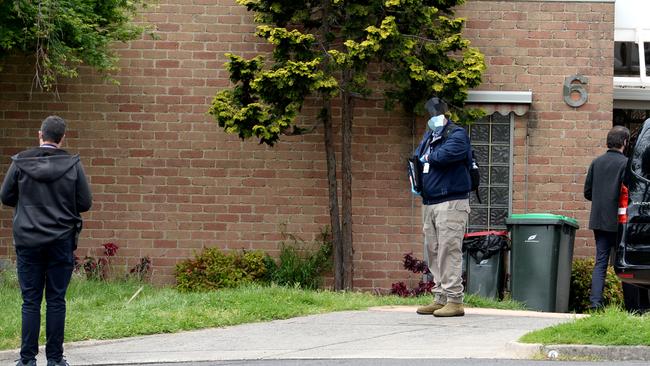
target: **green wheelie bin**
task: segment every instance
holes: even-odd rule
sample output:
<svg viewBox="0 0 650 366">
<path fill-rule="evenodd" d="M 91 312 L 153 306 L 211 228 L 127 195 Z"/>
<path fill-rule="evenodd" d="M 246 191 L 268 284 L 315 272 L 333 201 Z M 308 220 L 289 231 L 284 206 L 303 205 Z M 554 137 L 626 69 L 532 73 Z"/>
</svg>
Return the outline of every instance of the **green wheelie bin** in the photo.
<svg viewBox="0 0 650 366">
<path fill-rule="evenodd" d="M 575 219 L 563 216 L 544 213 L 532 213 L 530 214 L 513 214 L 505 220 L 511 236 L 510 279 L 510 287 L 512 299 L 524 303 L 529 309 L 550 312 L 568 312 L 569 295 L 575 233 L 579 226 Z"/>
</svg>

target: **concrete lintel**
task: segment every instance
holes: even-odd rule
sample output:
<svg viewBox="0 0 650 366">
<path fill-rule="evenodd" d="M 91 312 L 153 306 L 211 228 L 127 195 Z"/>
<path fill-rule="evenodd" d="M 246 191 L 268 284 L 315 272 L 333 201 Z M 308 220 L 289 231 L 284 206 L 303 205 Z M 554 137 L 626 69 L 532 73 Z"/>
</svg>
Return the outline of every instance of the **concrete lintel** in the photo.
<svg viewBox="0 0 650 366">
<path fill-rule="evenodd" d="M 613 94 L 614 100 L 646 101 L 650 101 L 650 89 L 641 87 L 614 87 Z"/>
</svg>

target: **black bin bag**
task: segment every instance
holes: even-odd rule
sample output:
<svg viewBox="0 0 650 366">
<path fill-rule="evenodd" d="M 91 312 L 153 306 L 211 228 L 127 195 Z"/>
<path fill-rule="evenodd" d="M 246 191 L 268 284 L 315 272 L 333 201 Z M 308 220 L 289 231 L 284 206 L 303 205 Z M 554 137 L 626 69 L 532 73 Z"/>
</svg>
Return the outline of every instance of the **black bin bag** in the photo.
<svg viewBox="0 0 650 366">
<path fill-rule="evenodd" d="M 505 275 L 505 268 L 504 263 L 505 253 L 509 248 L 509 239 L 506 231 L 484 231 L 466 234 L 463 241 L 464 261 L 466 265 L 466 280 L 465 291 L 470 294 L 475 294 L 487 298 L 498 299 L 502 297 L 504 291 Z"/>
<path fill-rule="evenodd" d="M 476 232 L 466 234 L 463 241 L 463 251 L 468 253 L 469 256 L 477 263 L 478 263 L 504 251 L 508 250 L 509 246 L 509 240 L 507 232 L 503 231 L 485 231 L 483 232 Z"/>
</svg>

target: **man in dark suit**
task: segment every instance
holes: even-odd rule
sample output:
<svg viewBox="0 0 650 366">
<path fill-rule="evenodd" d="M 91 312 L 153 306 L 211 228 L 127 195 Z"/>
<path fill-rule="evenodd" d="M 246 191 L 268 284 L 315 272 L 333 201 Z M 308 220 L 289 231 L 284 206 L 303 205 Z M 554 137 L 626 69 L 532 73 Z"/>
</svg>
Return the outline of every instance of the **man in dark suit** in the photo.
<svg viewBox="0 0 650 366">
<path fill-rule="evenodd" d="M 615 126 L 609 131 L 606 142 L 608 150 L 592 162 L 589 168 L 584 187 L 584 197 L 592 203 L 589 224 L 589 229 L 593 230 L 596 244 L 596 253 L 595 264 L 592 276 L 590 303 L 590 309 L 594 310 L 603 307 L 603 292 L 608 263 L 611 251 L 616 245 L 618 225 L 617 218 L 619 193 L 627 160 L 623 152 L 629 143 L 630 133 L 628 129 L 622 126 Z"/>
</svg>

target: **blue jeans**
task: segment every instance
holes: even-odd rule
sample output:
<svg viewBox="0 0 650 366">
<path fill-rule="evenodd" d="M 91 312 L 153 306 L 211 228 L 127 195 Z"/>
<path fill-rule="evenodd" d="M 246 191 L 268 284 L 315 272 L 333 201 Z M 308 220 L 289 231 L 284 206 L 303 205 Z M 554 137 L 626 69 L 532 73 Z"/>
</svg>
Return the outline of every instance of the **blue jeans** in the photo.
<svg viewBox="0 0 650 366">
<path fill-rule="evenodd" d="M 63 356 L 63 345 L 66 310 L 66 303 L 65 296 L 74 266 L 73 248 L 75 239 L 73 234 L 71 237 L 46 244 L 39 247 L 16 247 L 17 261 L 17 272 L 23 300 L 22 309 L 22 335 L 20 357 L 23 362 L 35 359 L 38 352 L 38 344 L 40 328 L 40 311 L 44 290 L 46 301 L 46 359 L 58 362 Z"/>
<path fill-rule="evenodd" d="M 594 233 L 596 245 L 596 253 L 595 264 L 592 275 L 591 290 L 590 301 L 592 307 L 599 307 L 603 305 L 602 293 L 603 293 L 605 283 L 605 279 L 611 251 L 616 245 L 617 237 L 617 233 L 599 230 L 594 230 Z"/>
</svg>

